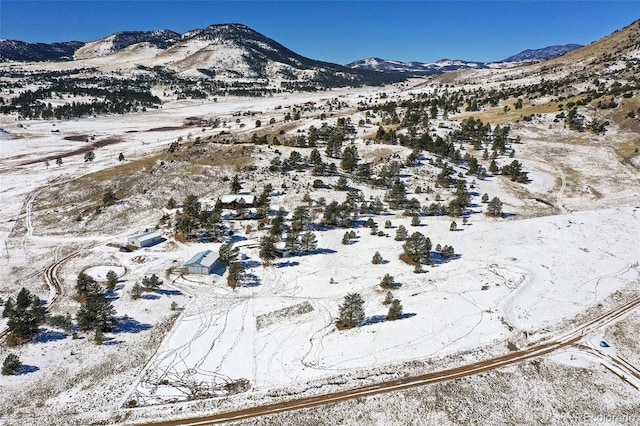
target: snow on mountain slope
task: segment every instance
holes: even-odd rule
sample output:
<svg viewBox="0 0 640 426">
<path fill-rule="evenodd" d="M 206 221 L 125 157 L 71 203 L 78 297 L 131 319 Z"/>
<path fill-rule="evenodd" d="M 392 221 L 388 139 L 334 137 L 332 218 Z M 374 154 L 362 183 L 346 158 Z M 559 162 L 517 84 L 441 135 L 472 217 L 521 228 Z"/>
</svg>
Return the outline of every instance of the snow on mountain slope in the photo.
<svg viewBox="0 0 640 426">
<path fill-rule="evenodd" d="M 169 30 L 145 32 L 121 32 L 90 43 L 77 50 L 74 59 L 78 62 L 104 69 L 130 71 L 142 67 L 161 67 L 168 71 L 199 78 L 212 78 L 237 81 L 243 79 L 276 84 L 284 80 L 307 84 L 320 84 L 332 86 L 391 83 L 401 81 L 404 77 L 375 73 L 365 70 L 354 70 L 340 65 L 309 59 L 297 54 L 278 43 L 242 24 L 220 24 L 192 30 L 181 35 Z"/>
<path fill-rule="evenodd" d="M 174 43 L 180 36 L 179 34 L 168 30 L 159 30 L 155 31 L 140 31 L 118 32 L 105 38 L 92 42 L 88 43 L 77 50 L 74 55 L 74 59 L 86 59 L 110 55 L 129 46 L 140 43 L 148 43 L 159 48 L 164 48 Z"/>
</svg>

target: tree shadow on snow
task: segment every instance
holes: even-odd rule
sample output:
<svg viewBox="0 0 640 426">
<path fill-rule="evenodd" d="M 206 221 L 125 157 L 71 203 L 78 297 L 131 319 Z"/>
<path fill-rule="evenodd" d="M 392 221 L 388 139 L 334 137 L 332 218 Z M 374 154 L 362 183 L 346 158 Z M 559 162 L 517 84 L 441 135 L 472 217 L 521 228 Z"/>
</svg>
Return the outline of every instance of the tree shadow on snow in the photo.
<svg viewBox="0 0 640 426">
<path fill-rule="evenodd" d="M 162 289 L 155 289 L 156 293 L 166 296 L 178 296 L 183 294 L 182 292 L 178 290 Z"/>
<path fill-rule="evenodd" d="M 122 317 L 117 319 L 117 323 L 113 330 L 113 333 L 130 333 L 134 334 L 139 333 L 143 331 L 151 329 L 152 325 L 141 323 L 129 317 L 126 318 Z"/>
<path fill-rule="evenodd" d="M 454 254 L 453 256 L 447 257 L 442 256 L 442 254 L 438 252 L 432 252 L 431 255 L 431 265 L 435 266 L 447 263 L 453 260 L 456 260 L 462 257 L 460 254 Z"/>
<path fill-rule="evenodd" d="M 24 375 L 38 371 L 39 371 L 39 367 L 30 365 L 22 365 L 20 369 L 14 374 L 17 375 Z"/>
<path fill-rule="evenodd" d="M 375 315 L 365 319 L 362 323 L 359 324 L 358 327 L 362 327 L 376 324 L 391 321 L 387 319 L 386 315 Z M 404 313 L 397 319 L 400 320 L 410 318 L 416 316 L 416 313 Z"/>
<path fill-rule="evenodd" d="M 125 287 L 125 285 L 123 284 L 119 284 L 115 286 L 113 292 L 115 292 L 123 290 Z M 126 282 L 126 280 L 119 280 L 118 283 L 122 283 Z"/>
<path fill-rule="evenodd" d="M 46 343 L 60 340 L 64 340 L 67 336 L 64 332 L 57 331 L 45 329 L 34 338 L 33 343 Z"/>
<path fill-rule="evenodd" d="M 360 327 L 376 324 L 381 323 L 387 321 L 386 315 L 375 315 L 365 319 L 365 320 L 358 325 Z"/>
<path fill-rule="evenodd" d="M 160 296 L 156 294 L 146 293 L 142 295 L 141 294 L 140 298 L 146 300 L 156 300 L 160 298 Z"/>
<path fill-rule="evenodd" d="M 241 263 L 243 267 L 245 270 L 262 266 L 263 265 L 259 262 L 254 260 L 248 260 L 246 261 L 242 261 Z"/>
<path fill-rule="evenodd" d="M 230 239 L 230 243 L 237 243 L 243 241 L 247 241 L 247 238 L 244 236 L 236 235 L 234 234 Z"/>
<path fill-rule="evenodd" d="M 318 249 L 311 250 L 307 253 L 310 255 L 321 254 L 329 254 L 336 253 L 337 251 L 332 249 L 324 248 L 316 248 Z"/>
<path fill-rule="evenodd" d="M 278 268 L 290 267 L 299 265 L 299 262 L 295 261 L 290 261 L 288 260 L 284 262 L 277 263 L 276 266 Z"/>
<path fill-rule="evenodd" d="M 256 287 L 260 285 L 261 285 L 261 283 L 259 279 L 255 274 L 251 273 L 246 273 L 245 276 L 244 281 L 243 279 L 241 287 Z"/>
<path fill-rule="evenodd" d="M 105 346 L 113 346 L 122 343 L 122 341 L 120 340 L 118 340 L 112 337 L 104 337 L 103 340 L 102 345 Z"/>
</svg>

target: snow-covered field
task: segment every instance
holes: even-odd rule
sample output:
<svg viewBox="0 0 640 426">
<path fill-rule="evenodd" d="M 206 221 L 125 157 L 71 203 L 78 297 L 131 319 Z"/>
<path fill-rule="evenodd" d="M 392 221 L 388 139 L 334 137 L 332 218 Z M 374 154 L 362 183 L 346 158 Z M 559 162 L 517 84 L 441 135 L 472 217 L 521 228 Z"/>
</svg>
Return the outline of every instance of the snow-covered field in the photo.
<svg viewBox="0 0 640 426">
<path fill-rule="evenodd" d="M 264 268 L 258 255 L 259 232 L 237 226 L 234 234 L 250 279 L 236 290 L 226 286 L 226 275 L 182 276 L 168 271 L 202 249 L 219 249 L 220 243 L 178 243 L 169 234 L 165 242 L 127 254 L 117 249 L 127 236 L 155 226 L 159 212 L 130 215 L 136 221 L 103 226 L 102 232 L 75 234 L 49 224 L 44 230 L 33 224 L 45 223 L 39 205 L 56 204 L 39 198 L 49 187 L 117 166 L 120 151 L 129 162 L 163 150 L 178 137 L 198 136 L 200 127 L 180 128 L 188 117 L 220 118 L 228 123 L 226 128 L 206 131 L 208 135 L 224 130 L 246 137 L 254 130 L 255 117 L 241 117 L 247 128 L 240 128 L 233 113 L 261 110 L 260 120 L 282 119 L 282 107 L 337 98 L 354 106 L 362 97 L 373 98 L 382 90 L 365 88 L 309 94 L 290 94 L 258 99 L 222 98 L 216 102 L 184 101 L 165 103 L 162 109 L 136 114 L 65 121 L 14 121 L 13 117 L 0 116 L 0 127 L 13 137 L 0 139 L 0 238 L 5 246 L 0 248 L 0 295 L 5 299 L 25 286 L 45 300 L 53 296 L 43 281 L 43 270 L 64 257 L 59 273 L 65 285 L 65 296 L 51 308 L 54 314 L 74 313 L 78 305 L 73 299 L 75 278 L 83 270 L 103 282 L 109 269 L 119 275 L 114 301 L 120 325 L 115 333 L 107 333 L 106 345 L 96 346 L 88 333 L 76 339 L 49 328 L 35 343 L 12 348 L 0 347 L 0 359 L 16 351 L 28 368 L 25 374 L 1 377 L 0 420 L 9 424 L 80 423 L 90 418 L 116 424 L 131 416 L 178 415 L 179 404 L 155 411 L 125 411 L 122 406 L 167 404 L 207 397 L 221 397 L 199 407 L 205 411 L 256 404 L 269 394 L 295 392 L 341 377 L 367 378 L 367 372 L 425 360 L 446 360 L 463 353 L 477 360 L 487 348 L 497 354 L 550 337 L 583 313 L 637 292 L 640 282 L 640 200 L 637 171 L 620 164 L 609 148 L 595 141 L 592 148 L 548 138 L 548 124 L 514 127 L 525 143 L 517 150 L 533 181 L 523 189 L 496 178 L 476 182 L 476 192 L 500 196 L 510 217 L 497 219 L 482 214 L 480 206 L 456 232 L 449 231 L 451 217 L 423 217 L 417 229 L 397 210 L 373 218 L 387 235 L 371 235 L 368 228 L 356 228 L 357 238 L 348 245 L 340 243 L 345 230 L 324 228 L 316 232 L 319 248 L 310 254 L 280 259 Z M 403 244 L 393 239 L 398 225 L 426 234 L 435 243 L 453 245 L 458 256 L 417 273 L 399 258 Z M 334 322 L 345 294 L 359 292 L 365 301 L 366 321 L 354 329 L 338 331 Z M 81 154 L 64 157 L 62 166 L 44 164 L 44 157 L 60 155 L 91 143 L 63 140 L 73 134 L 116 139 L 114 143 L 95 150 L 96 160 L 86 164 Z M 402 302 L 404 314 L 398 321 L 386 321 L 385 293 L 378 284 L 386 272 L 395 278 L 394 297 Z M 132 301 L 129 293 L 135 282 L 154 272 L 165 281 L 160 290 Z M 486 379 L 471 379 L 469 393 L 481 399 L 496 376 Z M 274 197 L 272 208 L 282 205 L 292 210 L 304 193 Z M 344 200 L 344 193 L 318 189 L 311 197 Z M 529 380 L 530 368 L 514 368 L 512 381 Z M 229 387 L 244 379 L 249 383 L 239 394 L 228 398 Z M 319 121 L 317 112 L 302 117 L 300 129 Z M 384 88 L 390 97 L 407 95 L 404 88 Z M 545 358 L 546 377 L 561 367 Z M 367 147 L 360 141 L 361 155 L 374 155 L 377 147 Z M 431 413 L 425 424 L 443 420 L 445 415 Z M 598 382 L 620 384 L 599 371 Z M 385 261 L 377 266 L 370 262 L 376 250 Z M 277 189 L 285 178 L 266 176 Z M 598 359 L 583 359 L 583 366 L 595 368 Z M 372 415 L 375 422 L 384 422 L 384 414 Z M 381 227 L 387 218 L 393 223 L 389 230 Z M 552 207 L 541 204 L 533 198 L 547 199 Z M 628 390 L 616 388 L 614 395 L 628 394 Z M 165 131 L 149 131 L 161 127 L 173 128 Z M 442 384 L 435 390 L 447 395 Z M 266 181 L 247 183 L 261 187 Z"/>
</svg>

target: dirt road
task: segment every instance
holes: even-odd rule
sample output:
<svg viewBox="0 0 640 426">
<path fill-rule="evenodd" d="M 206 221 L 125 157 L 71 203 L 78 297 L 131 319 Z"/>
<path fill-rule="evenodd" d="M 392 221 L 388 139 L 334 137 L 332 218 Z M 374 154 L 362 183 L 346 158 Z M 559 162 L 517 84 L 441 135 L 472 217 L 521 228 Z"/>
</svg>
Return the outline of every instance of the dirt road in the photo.
<svg viewBox="0 0 640 426">
<path fill-rule="evenodd" d="M 197 416 L 183 419 L 139 424 L 151 426 L 198 425 L 207 425 L 254 418 L 266 415 L 329 404 L 345 400 L 452 380 L 478 374 L 552 353 L 557 350 L 577 343 L 586 335 L 615 321 L 640 305 L 640 297 L 632 301 L 595 318 L 569 332 L 559 336 L 551 341 L 494 358 L 458 367 L 417 376 L 405 378 L 338 392 L 260 406 L 229 412 L 206 416 Z"/>
</svg>

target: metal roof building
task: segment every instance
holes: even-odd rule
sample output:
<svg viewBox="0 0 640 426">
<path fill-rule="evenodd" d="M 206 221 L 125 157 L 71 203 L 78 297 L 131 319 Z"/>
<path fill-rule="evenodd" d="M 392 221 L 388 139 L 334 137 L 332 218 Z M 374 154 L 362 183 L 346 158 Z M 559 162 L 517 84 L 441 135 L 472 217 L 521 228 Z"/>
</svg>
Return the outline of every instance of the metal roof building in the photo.
<svg viewBox="0 0 640 426">
<path fill-rule="evenodd" d="M 160 233 L 154 231 L 148 232 L 132 236 L 128 238 L 128 245 L 140 248 L 150 246 L 162 241 L 163 237 Z"/>
<path fill-rule="evenodd" d="M 219 258 L 219 254 L 211 250 L 206 250 L 196 254 L 188 261 L 184 265 L 184 266 L 190 274 L 202 274 L 207 275 L 212 273 L 215 267 L 218 263 Z"/>
</svg>

